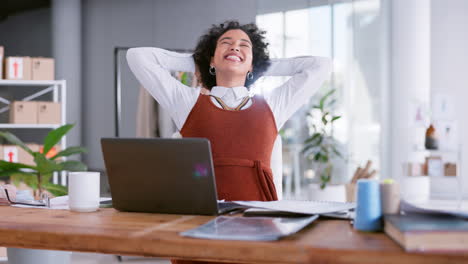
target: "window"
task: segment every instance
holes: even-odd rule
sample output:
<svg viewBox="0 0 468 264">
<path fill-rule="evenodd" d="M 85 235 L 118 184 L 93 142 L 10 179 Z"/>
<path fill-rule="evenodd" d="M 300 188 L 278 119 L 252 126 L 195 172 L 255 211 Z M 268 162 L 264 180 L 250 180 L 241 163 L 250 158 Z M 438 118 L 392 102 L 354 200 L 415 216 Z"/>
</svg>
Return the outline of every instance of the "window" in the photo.
<svg viewBox="0 0 468 264">
<path fill-rule="evenodd" d="M 337 183 L 343 183 L 349 180 L 357 166 L 363 166 L 367 160 L 372 160 L 375 168 L 379 170 L 383 151 L 381 141 L 382 112 L 386 105 L 382 103 L 381 97 L 384 93 L 383 58 L 381 44 L 383 30 L 380 0 L 328 1 L 270 1 L 259 1 L 257 20 L 259 27 L 267 31 L 267 39 L 270 44 L 270 56 L 278 58 L 308 55 L 332 57 L 334 64 L 334 72 L 330 81 L 324 84 L 325 88 L 332 87 L 337 90 L 337 103 L 336 114 L 344 116 L 334 127 L 334 134 L 342 146 L 342 150 L 347 157 L 348 161 L 337 161 L 333 180 Z M 283 141 L 283 146 L 286 150 L 293 145 L 301 145 L 308 134 L 308 129 L 303 121 L 306 113 L 310 106 L 305 106 L 288 121 L 283 130 L 287 134 Z M 307 161 L 303 158 L 298 166 L 294 166 L 294 158 L 289 158 L 286 152 L 283 159 L 285 187 L 285 198 L 308 198 L 300 195 L 301 189 L 295 190 L 287 186 L 294 170 L 300 170 L 302 185 L 306 180 L 304 174 Z M 259 89 L 271 89 L 284 80 L 269 77 L 258 84 Z M 310 100 L 317 100 L 320 96 L 320 92 Z"/>
</svg>

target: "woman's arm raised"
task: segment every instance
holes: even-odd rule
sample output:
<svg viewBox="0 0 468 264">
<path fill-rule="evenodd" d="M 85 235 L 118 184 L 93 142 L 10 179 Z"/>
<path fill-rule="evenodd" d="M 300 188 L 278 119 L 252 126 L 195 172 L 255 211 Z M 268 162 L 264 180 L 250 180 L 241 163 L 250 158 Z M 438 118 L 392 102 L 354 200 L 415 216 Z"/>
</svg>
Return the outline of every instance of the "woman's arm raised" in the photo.
<svg viewBox="0 0 468 264">
<path fill-rule="evenodd" d="M 128 50 L 126 56 L 129 67 L 140 83 L 156 100 L 161 106 L 167 110 L 180 130 L 187 117 L 197 100 L 199 93 L 199 89 L 186 86 L 172 76 L 169 72 L 174 71 L 195 72 L 195 65 L 191 54 L 184 54 L 170 51 L 158 48 L 144 47 L 140 48 L 132 48 Z"/>
<path fill-rule="evenodd" d="M 305 57 L 298 57 L 283 59 L 271 59 L 271 65 L 263 76 L 292 76 L 288 81 L 276 88 L 270 93 L 265 95 L 265 99 L 269 104 L 275 117 L 278 131 L 282 127 L 287 120 L 303 105 L 308 102 L 312 95 L 320 88 L 324 81 L 328 79 L 332 70 L 332 63 L 331 59 L 323 57 L 307 56 Z"/>
</svg>

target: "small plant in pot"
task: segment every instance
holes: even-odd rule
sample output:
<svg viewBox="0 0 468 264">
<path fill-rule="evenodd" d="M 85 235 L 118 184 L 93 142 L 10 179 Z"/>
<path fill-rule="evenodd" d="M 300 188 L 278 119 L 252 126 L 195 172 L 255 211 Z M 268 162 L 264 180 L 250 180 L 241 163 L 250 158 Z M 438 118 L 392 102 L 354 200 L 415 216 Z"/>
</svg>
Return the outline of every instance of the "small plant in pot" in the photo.
<svg viewBox="0 0 468 264">
<path fill-rule="evenodd" d="M 343 158 L 342 154 L 339 150 L 339 145 L 333 134 L 333 127 L 335 122 L 339 120 L 342 116 L 334 115 L 332 110 L 336 100 L 333 96 L 336 90 L 335 89 L 331 89 L 322 96 L 317 104 L 313 105 L 311 109 L 307 115 L 310 134 L 310 137 L 305 140 L 302 152 L 308 160 L 311 160 L 315 173 L 315 175 L 320 177 L 320 188 L 323 189 L 329 184 L 332 178 L 334 165 L 331 161 L 337 157 Z"/>
<path fill-rule="evenodd" d="M 9 132 L 0 131 L 0 137 L 12 144 L 16 145 L 21 148 L 29 154 L 33 156 L 35 165 L 29 165 L 21 163 L 4 161 L 0 159 L 0 176 L 9 176 L 11 181 L 16 185 L 23 182 L 33 189 L 35 198 L 38 199 L 46 191 L 55 196 L 59 196 L 67 194 L 67 188 L 61 185 L 50 183 L 54 172 L 69 171 L 83 171 L 87 170 L 87 166 L 80 161 L 70 160 L 62 160 L 61 157 L 65 157 L 86 152 L 85 148 L 77 146 L 69 147 L 61 151 L 50 157 L 46 155 L 62 138 L 62 137 L 72 129 L 74 125 L 68 124 L 60 127 L 49 132 L 45 138 L 42 151 L 33 151 L 23 142 L 13 134 Z"/>
</svg>

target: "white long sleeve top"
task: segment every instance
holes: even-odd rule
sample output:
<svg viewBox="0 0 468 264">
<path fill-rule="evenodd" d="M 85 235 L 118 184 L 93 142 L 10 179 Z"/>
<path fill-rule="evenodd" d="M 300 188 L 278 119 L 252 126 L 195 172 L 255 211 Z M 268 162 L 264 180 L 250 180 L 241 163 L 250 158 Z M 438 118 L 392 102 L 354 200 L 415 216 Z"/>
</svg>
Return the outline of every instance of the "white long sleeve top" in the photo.
<svg viewBox="0 0 468 264">
<path fill-rule="evenodd" d="M 183 126 L 190 112 L 194 106 L 200 93 L 200 88 L 189 87 L 181 83 L 170 74 L 171 71 L 195 72 L 195 64 L 191 54 L 179 53 L 157 48 L 147 47 L 129 49 L 127 53 L 127 61 L 133 73 L 141 84 L 170 115 L 179 131 Z M 271 64 L 263 76 L 292 76 L 289 80 L 267 94 L 262 95 L 271 109 L 278 131 L 290 117 L 303 105 L 307 102 L 329 76 L 332 68 L 331 59 L 323 57 L 306 56 L 283 59 L 271 59 Z M 246 87 L 226 87 L 216 86 L 211 89 L 210 94 L 222 99 L 224 103 L 230 107 L 235 107 L 240 104 L 245 96 L 253 96 Z M 280 200 L 282 196 L 282 173 L 281 168 L 282 156 L 281 144 L 279 135 L 274 145 L 271 162 L 275 185 Z M 248 108 L 251 104 L 251 99 L 243 108 Z M 212 99 L 216 106 L 221 107 L 213 97 Z"/>
</svg>

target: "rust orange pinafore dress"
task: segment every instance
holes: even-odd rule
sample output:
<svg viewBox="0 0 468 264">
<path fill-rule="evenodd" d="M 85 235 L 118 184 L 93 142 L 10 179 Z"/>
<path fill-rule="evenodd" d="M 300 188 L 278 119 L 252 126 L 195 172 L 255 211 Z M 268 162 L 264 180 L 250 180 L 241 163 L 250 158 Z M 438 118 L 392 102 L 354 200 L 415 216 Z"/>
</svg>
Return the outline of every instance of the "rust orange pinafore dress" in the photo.
<svg viewBox="0 0 468 264">
<path fill-rule="evenodd" d="M 271 155 L 277 134 L 277 130 L 274 117 L 269 106 L 261 96 L 254 96 L 250 107 L 246 109 L 237 111 L 230 111 L 216 107 L 208 95 L 200 95 L 180 132 L 183 137 L 202 137 L 210 140 L 214 164 L 218 199 L 233 200 L 245 200 L 268 201 L 277 200 L 277 196 L 270 164 Z M 194 263 L 190 261 L 173 261 L 173 263 Z"/>
</svg>

